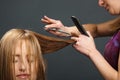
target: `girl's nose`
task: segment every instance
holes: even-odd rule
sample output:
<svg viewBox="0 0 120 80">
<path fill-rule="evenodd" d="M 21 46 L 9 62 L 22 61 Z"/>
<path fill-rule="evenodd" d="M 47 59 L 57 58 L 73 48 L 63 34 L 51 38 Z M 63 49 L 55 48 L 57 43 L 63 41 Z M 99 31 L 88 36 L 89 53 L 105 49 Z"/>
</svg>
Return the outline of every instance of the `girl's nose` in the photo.
<svg viewBox="0 0 120 80">
<path fill-rule="evenodd" d="M 25 63 L 22 62 L 19 70 L 23 72 L 25 72 L 27 67 L 25 64 Z"/>
<path fill-rule="evenodd" d="M 25 59 L 24 58 L 21 62 L 20 67 L 20 71 L 24 72 L 28 70 L 29 66 L 29 64 L 27 60 Z"/>
</svg>

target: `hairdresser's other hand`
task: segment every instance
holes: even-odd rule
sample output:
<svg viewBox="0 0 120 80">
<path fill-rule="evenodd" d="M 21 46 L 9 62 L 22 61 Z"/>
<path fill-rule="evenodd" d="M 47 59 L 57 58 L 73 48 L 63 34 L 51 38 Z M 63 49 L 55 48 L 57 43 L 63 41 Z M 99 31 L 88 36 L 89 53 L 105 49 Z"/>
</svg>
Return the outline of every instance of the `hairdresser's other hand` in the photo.
<svg viewBox="0 0 120 80">
<path fill-rule="evenodd" d="M 44 29 L 49 32 L 55 35 L 60 36 L 66 36 L 66 35 L 62 33 L 57 31 L 56 29 L 56 31 L 50 30 L 48 29 L 50 28 L 54 28 L 59 29 L 65 32 L 70 33 L 67 26 L 66 28 L 60 20 L 56 20 L 48 17 L 46 16 L 44 16 L 41 20 L 42 22 L 48 24 L 44 26 L 46 27 Z"/>
<path fill-rule="evenodd" d="M 96 50 L 96 48 L 93 38 L 89 32 L 87 30 L 87 34 L 88 32 L 89 37 L 84 35 L 80 35 L 77 37 L 72 37 L 70 38 L 76 41 L 76 42 L 77 43 L 73 44 L 73 47 L 78 51 L 87 56 L 90 56 L 91 52 L 93 54 L 92 52 Z"/>
</svg>

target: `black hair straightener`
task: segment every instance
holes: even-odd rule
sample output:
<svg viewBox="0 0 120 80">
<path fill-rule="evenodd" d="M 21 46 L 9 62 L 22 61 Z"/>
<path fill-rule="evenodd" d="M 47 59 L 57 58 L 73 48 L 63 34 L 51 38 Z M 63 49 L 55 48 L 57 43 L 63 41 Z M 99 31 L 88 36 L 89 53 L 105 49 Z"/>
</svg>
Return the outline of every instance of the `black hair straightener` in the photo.
<svg viewBox="0 0 120 80">
<path fill-rule="evenodd" d="M 86 31 L 81 24 L 80 24 L 78 19 L 74 16 L 71 17 L 71 18 L 77 28 L 80 32 L 80 33 L 85 35 L 89 37 L 89 36 Z"/>
</svg>

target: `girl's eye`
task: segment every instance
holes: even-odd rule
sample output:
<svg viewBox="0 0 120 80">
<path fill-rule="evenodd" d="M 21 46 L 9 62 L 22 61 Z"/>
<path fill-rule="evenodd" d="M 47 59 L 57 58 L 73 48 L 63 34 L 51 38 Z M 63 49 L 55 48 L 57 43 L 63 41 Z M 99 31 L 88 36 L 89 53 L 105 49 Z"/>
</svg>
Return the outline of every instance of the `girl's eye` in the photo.
<svg viewBox="0 0 120 80">
<path fill-rule="evenodd" d="M 18 59 L 13 59 L 13 63 L 17 63 L 18 61 Z"/>
<path fill-rule="evenodd" d="M 35 61 L 34 59 L 28 59 L 28 62 L 31 63 Z"/>
</svg>

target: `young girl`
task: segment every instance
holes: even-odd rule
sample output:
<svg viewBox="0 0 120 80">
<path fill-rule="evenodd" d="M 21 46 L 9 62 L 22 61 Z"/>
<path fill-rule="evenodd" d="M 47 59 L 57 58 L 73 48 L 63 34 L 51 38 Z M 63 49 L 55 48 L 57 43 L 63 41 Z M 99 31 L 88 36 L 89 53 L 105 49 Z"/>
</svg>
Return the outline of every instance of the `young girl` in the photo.
<svg viewBox="0 0 120 80">
<path fill-rule="evenodd" d="M 0 43 L 0 80 L 45 80 L 45 64 L 43 56 L 43 54 L 51 53 L 60 49 L 68 45 L 74 41 L 72 40 L 67 40 L 59 39 L 42 35 L 28 30 L 18 29 L 12 29 L 5 33 L 5 35 L 1 38 Z"/>
</svg>

